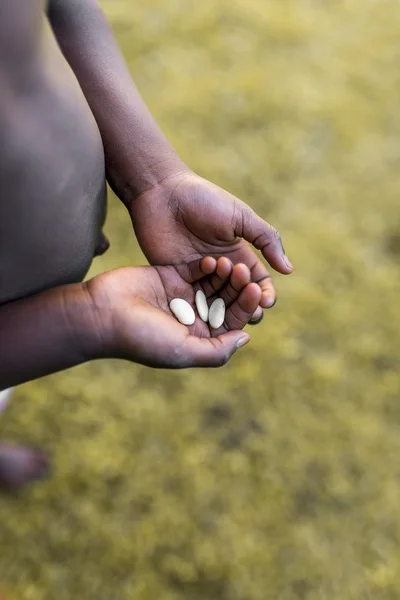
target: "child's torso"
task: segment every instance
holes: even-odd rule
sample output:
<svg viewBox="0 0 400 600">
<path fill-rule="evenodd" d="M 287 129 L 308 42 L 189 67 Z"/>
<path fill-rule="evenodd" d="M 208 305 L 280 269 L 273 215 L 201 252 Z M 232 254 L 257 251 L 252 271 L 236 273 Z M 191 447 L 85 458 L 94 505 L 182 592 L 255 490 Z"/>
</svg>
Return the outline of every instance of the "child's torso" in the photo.
<svg viewBox="0 0 400 600">
<path fill-rule="evenodd" d="M 40 69 L 31 77 L 27 77 L 20 87 L 8 82 L 6 77 L 0 80 L 0 304 L 56 285 L 82 280 L 89 268 L 105 217 L 106 197 L 104 154 L 100 134 L 93 116 L 74 75 L 61 53 L 46 20 L 43 34 Z"/>
</svg>

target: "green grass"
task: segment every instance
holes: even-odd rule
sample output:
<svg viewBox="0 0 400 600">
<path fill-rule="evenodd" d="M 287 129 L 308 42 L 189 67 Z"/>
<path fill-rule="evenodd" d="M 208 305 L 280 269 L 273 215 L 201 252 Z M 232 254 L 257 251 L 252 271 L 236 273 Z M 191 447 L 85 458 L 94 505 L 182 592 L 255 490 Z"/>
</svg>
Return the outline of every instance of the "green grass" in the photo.
<svg viewBox="0 0 400 600">
<path fill-rule="evenodd" d="M 252 332 L 252 342 L 221 370 L 168 373 L 115 361 L 91 364 L 20 387 L 0 424 L 0 437 L 44 446 L 54 454 L 55 473 L 51 480 L 16 497 L 0 496 L 0 583 L 7 600 L 325 600 L 394 600 L 400 598 L 400 322 L 399 299 L 400 219 L 399 215 L 400 165 L 400 12 L 397 0 L 338 0 L 324 3 L 311 0 L 145 0 L 105 0 L 104 4 L 139 88 L 170 139 L 191 167 L 244 199 L 282 232 L 286 249 L 297 270 L 290 278 L 275 276 L 280 302 Z M 107 229 L 113 249 L 93 266 L 92 273 L 142 261 L 125 210 L 111 196 Z"/>
</svg>

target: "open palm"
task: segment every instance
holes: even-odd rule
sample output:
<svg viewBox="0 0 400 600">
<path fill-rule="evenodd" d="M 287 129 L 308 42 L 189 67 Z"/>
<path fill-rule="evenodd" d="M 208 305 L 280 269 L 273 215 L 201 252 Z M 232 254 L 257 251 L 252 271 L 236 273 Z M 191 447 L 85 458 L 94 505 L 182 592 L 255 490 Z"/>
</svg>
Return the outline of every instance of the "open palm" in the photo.
<svg viewBox="0 0 400 600">
<path fill-rule="evenodd" d="M 258 285 L 250 282 L 250 274 L 246 265 L 240 264 L 233 268 L 229 260 L 222 258 L 217 261 L 209 256 L 199 263 L 197 273 L 193 273 L 193 284 L 186 282 L 173 266 L 124 268 L 102 274 L 86 283 L 98 316 L 99 333 L 106 342 L 104 356 L 126 358 L 152 367 L 180 368 L 192 366 L 219 366 L 225 363 L 239 346 L 248 341 L 248 336 L 241 331 L 251 317 L 260 300 L 261 292 Z M 178 297 L 186 300 L 194 307 L 195 290 L 200 286 L 205 288 L 210 302 L 218 296 L 223 298 L 227 307 L 224 324 L 217 330 L 213 330 L 197 316 L 194 324 L 189 327 L 180 324 L 171 313 L 169 306 L 171 300 Z"/>
</svg>

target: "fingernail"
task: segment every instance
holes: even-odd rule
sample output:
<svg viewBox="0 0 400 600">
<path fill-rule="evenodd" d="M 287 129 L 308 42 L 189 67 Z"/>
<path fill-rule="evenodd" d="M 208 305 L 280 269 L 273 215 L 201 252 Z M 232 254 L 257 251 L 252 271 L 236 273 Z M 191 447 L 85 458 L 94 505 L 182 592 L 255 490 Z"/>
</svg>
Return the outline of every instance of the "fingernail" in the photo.
<svg viewBox="0 0 400 600">
<path fill-rule="evenodd" d="M 265 308 L 260 304 L 255 311 L 252 316 L 250 320 L 258 320 L 263 312 L 263 308 Z"/>
<path fill-rule="evenodd" d="M 271 308 L 275 303 L 276 302 L 276 298 L 271 296 L 267 296 L 266 299 L 266 308 Z"/>
<path fill-rule="evenodd" d="M 250 319 L 248 323 L 250 325 L 257 325 L 262 321 L 264 317 L 264 313 L 261 313 L 261 314 L 258 318 L 254 319 Z"/>
<path fill-rule="evenodd" d="M 293 266 L 286 255 L 284 256 L 284 260 L 287 266 L 292 270 L 295 268 Z"/>
<path fill-rule="evenodd" d="M 249 342 L 250 338 L 249 336 L 242 336 L 238 341 L 236 345 L 237 349 L 238 349 L 245 345 Z"/>
</svg>

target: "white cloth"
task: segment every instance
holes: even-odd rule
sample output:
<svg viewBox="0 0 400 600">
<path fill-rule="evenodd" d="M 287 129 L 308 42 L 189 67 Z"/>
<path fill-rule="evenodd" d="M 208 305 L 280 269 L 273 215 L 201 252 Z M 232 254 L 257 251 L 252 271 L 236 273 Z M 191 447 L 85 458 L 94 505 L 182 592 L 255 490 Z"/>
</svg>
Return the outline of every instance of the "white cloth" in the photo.
<svg viewBox="0 0 400 600">
<path fill-rule="evenodd" d="M 12 388 L 11 388 L 1 391 L 0 392 L 0 412 L 2 412 L 6 406 L 8 402 L 10 397 L 13 390 Z"/>
</svg>

